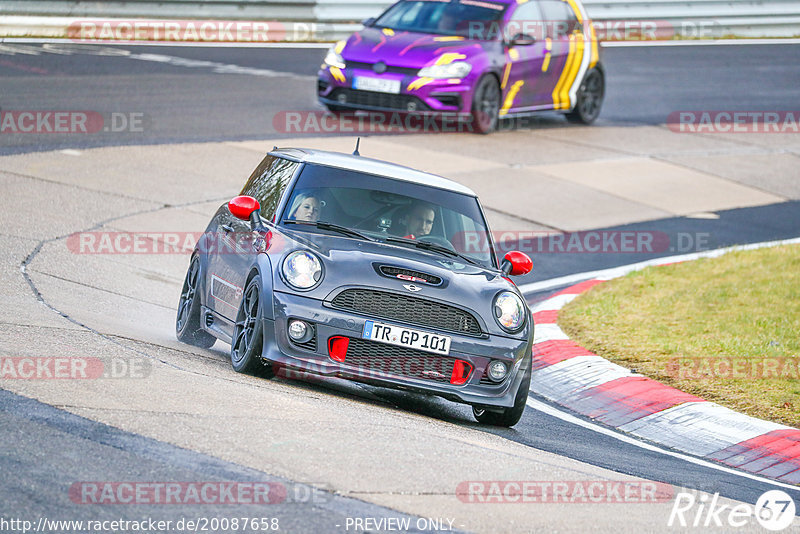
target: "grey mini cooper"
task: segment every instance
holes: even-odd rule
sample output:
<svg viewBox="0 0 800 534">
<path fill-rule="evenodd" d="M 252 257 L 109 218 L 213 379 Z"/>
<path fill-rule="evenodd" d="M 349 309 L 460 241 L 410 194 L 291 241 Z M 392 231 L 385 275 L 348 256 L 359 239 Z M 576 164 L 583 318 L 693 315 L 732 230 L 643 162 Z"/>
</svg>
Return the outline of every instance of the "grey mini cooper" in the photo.
<svg viewBox="0 0 800 534">
<path fill-rule="evenodd" d="M 470 405 L 478 422 L 502 426 L 516 425 L 524 410 L 531 378 L 534 324 L 523 296 L 509 277 L 529 273 L 533 262 L 523 253 L 511 252 L 499 261 L 480 203 L 472 190 L 445 178 L 361 156 L 286 147 L 271 151 L 253 172 L 240 195 L 218 209 L 192 255 L 179 302 L 176 329 L 179 341 L 208 348 L 218 339 L 231 344 L 231 361 L 235 371 L 271 377 L 277 373 L 334 376 L 381 386 L 430 394 Z"/>
</svg>

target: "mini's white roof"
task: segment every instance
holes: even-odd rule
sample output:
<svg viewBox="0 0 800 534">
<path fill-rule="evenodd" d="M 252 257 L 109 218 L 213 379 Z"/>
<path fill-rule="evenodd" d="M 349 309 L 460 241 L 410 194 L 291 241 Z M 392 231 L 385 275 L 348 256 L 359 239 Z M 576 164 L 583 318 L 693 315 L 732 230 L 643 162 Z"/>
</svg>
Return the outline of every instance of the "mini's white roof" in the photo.
<svg viewBox="0 0 800 534">
<path fill-rule="evenodd" d="M 373 174 L 438 188 L 472 196 L 477 196 L 470 188 L 449 179 L 433 174 L 420 171 L 407 167 L 361 156 L 319 150 L 299 148 L 277 148 L 269 154 L 283 156 L 294 160 L 339 168 L 352 170 L 369 174 Z"/>
</svg>

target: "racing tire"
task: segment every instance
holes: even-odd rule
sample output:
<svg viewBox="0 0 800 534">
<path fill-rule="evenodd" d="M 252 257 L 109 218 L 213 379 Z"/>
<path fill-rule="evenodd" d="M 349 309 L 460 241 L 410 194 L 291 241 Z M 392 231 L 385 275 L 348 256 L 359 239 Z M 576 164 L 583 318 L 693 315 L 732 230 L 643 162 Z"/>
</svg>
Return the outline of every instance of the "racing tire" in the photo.
<svg viewBox="0 0 800 534">
<path fill-rule="evenodd" d="M 200 273 L 200 264 L 198 256 L 194 256 L 190 263 L 181 292 L 176 320 L 176 337 L 181 342 L 202 348 L 209 348 L 215 344 L 216 338 L 201 327 L 201 305 L 197 290 Z"/>
<path fill-rule="evenodd" d="M 489 74 L 485 74 L 478 82 L 473 95 L 472 110 L 472 127 L 476 133 L 485 134 L 489 134 L 496 130 L 499 120 L 499 116 L 501 93 L 499 85 L 495 77 Z"/>
<path fill-rule="evenodd" d="M 476 406 L 472 406 L 473 415 L 478 422 L 492 426 L 511 427 L 519 422 L 525 409 L 531 382 L 531 370 L 529 367 L 526 371 L 515 398 L 514 406 L 510 408 L 503 408 L 501 412 L 496 412 Z"/>
<path fill-rule="evenodd" d="M 262 307 L 260 303 L 261 281 L 260 276 L 256 275 L 247 285 L 238 311 L 231 346 L 231 361 L 233 369 L 239 373 L 249 374 L 267 378 L 274 377 L 272 366 L 263 361 L 261 356 L 263 344 L 263 326 Z"/>
<path fill-rule="evenodd" d="M 591 124 L 596 120 L 600 113 L 604 97 L 605 89 L 604 75 L 599 69 L 593 68 L 587 72 L 578 90 L 576 104 L 573 110 L 565 114 L 568 121 L 574 123 L 578 123 L 587 125 Z"/>
</svg>

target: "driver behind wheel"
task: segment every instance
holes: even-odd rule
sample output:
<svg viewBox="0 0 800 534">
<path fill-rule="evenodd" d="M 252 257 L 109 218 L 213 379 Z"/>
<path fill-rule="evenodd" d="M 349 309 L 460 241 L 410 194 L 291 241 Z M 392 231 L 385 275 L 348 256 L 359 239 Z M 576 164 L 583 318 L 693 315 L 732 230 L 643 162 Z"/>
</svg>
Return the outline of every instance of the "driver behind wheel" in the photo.
<svg viewBox="0 0 800 534">
<path fill-rule="evenodd" d="M 435 220 L 435 211 L 432 205 L 422 202 L 416 202 L 411 208 L 406 216 L 406 237 L 413 239 L 419 238 L 430 234 Z"/>
</svg>

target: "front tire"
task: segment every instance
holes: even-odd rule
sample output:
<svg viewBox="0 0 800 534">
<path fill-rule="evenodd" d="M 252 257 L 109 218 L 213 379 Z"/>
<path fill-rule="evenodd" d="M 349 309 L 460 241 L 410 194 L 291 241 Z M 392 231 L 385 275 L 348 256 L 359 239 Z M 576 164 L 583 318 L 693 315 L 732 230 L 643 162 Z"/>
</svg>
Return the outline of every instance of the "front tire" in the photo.
<svg viewBox="0 0 800 534">
<path fill-rule="evenodd" d="M 496 130 L 499 119 L 501 93 L 499 85 L 495 77 L 489 74 L 485 74 L 478 82 L 474 91 L 472 107 L 472 125 L 476 133 L 484 134 L 488 134 Z"/>
<path fill-rule="evenodd" d="M 176 320 L 176 336 L 178 340 L 184 343 L 203 348 L 210 348 L 216 341 L 215 337 L 201 328 L 201 305 L 197 290 L 200 277 L 200 264 L 198 256 L 194 256 L 187 271 L 179 302 Z"/>
<path fill-rule="evenodd" d="M 500 412 L 493 412 L 486 409 L 474 406 L 472 408 L 474 416 L 479 423 L 495 426 L 511 427 L 518 423 L 521 418 L 525 408 L 530 388 L 531 376 L 531 370 L 529 367 L 525 372 L 525 374 L 515 397 L 514 407 L 509 408 L 505 408 Z"/>
<path fill-rule="evenodd" d="M 596 120 L 600 113 L 604 97 L 605 87 L 603 72 L 595 68 L 586 73 L 577 94 L 577 102 L 573 110 L 565 114 L 568 121 L 574 123 L 591 124 Z"/>
<path fill-rule="evenodd" d="M 263 321 L 261 301 L 261 278 L 257 274 L 247 285 L 237 315 L 231 347 L 231 359 L 232 367 L 236 372 L 261 376 L 270 379 L 274 374 L 271 366 L 263 362 L 261 358 L 263 343 Z"/>
</svg>

